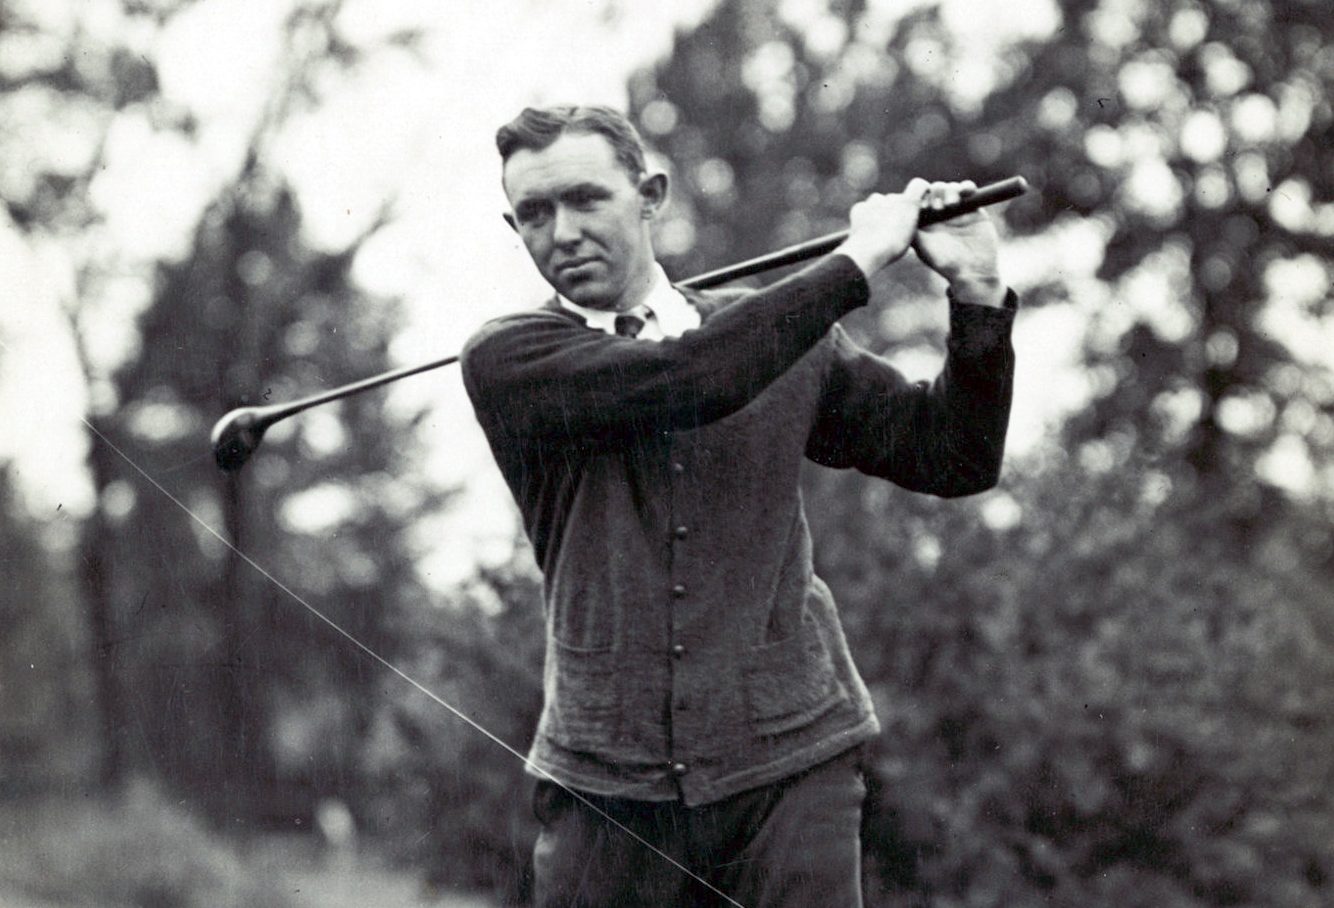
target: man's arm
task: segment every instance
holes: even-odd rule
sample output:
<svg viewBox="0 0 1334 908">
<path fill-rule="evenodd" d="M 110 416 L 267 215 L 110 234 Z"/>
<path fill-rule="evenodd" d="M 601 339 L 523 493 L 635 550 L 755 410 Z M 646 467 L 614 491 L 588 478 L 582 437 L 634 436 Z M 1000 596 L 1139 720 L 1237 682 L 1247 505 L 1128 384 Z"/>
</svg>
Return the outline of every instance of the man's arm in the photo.
<svg viewBox="0 0 1334 908">
<path fill-rule="evenodd" d="M 637 432 L 685 429 L 709 423 L 743 407 L 811 348 L 842 315 L 867 302 L 869 289 L 862 273 L 846 255 L 833 255 L 718 312 L 697 329 L 661 342 L 634 341 L 587 329 L 558 314 L 537 312 L 505 318 L 490 324 L 466 345 L 462 355 L 464 383 L 481 418 L 503 422 L 507 434 L 516 438 L 605 438 L 629 430 Z"/>
<path fill-rule="evenodd" d="M 515 439 L 610 441 L 624 434 L 695 428 L 739 410 L 807 352 L 841 316 L 868 301 L 867 275 L 906 254 L 914 240 L 921 208 L 930 186 L 918 178 L 898 194 L 873 196 L 853 207 L 848 238 L 832 256 L 717 313 L 699 328 L 677 338 L 651 344 L 606 336 L 545 313 L 518 316 L 492 323 L 464 347 L 462 361 L 465 385 L 481 420 Z"/>
<path fill-rule="evenodd" d="M 856 346 L 841 330 L 831 339 L 837 348 L 826 382 L 820 417 L 808 439 L 807 456 L 823 465 L 841 468 L 852 467 L 915 491 L 949 497 L 973 494 L 993 487 L 999 478 L 1012 396 L 1014 357 L 1010 336 L 1016 299 L 1007 292 L 1002 308 L 965 303 L 951 295 L 951 325 L 945 365 L 934 382 L 910 383 L 885 360 Z"/>
<path fill-rule="evenodd" d="M 998 270 L 998 236 L 993 221 L 983 212 L 976 212 L 920 230 L 915 233 L 912 246 L 921 260 L 949 282 L 950 329 L 945 366 L 935 382 L 911 384 L 882 359 L 856 347 L 841 333 L 835 337 L 836 355 L 826 382 L 820 417 L 809 440 L 807 452 L 813 460 L 831 466 L 854 467 L 911 489 L 943 496 L 969 495 L 993 487 L 999 476 L 1012 396 L 1014 357 L 1010 336 L 1016 299 L 1001 283 Z M 971 183 L 936 183 L 927 190 L 924 205 L 937 208 L 957 203 L 963 194 L 975 188 Z"/>
</svg>

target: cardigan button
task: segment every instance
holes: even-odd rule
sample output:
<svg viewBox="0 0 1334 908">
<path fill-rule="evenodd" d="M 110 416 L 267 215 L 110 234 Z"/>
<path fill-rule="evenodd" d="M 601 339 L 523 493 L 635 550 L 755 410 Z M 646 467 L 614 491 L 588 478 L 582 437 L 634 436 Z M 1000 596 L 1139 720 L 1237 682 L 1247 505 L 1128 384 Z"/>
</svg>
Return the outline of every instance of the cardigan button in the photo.
<svg viewBox="0 0 1334 908">
<path fill-rule="evenodd" d="M 673 646 L 671 651 L 674 657 L 680 658 L 684 656 L 687 650 L 684 644 L 677 643 Z"/>
<path fill-rule="evenodd" d="M 671 464 L 671 470 L 677 475 L 684 473 L 686 469 L 684 463 L 678 461 Z"/>
<path fill-rule="evenodd" d="M 688 765 L 682 762 L 676 762 L 671 767 L 671 772 L 678 777 L 686 774 L 689 770 Z"/>
<path fill-rule="evenodd" d="M 674 528 L 673 534 L 676 539 L 683 540 L 687 538 L 689 534 L 689 528 L 684 525 L 680 525 Z"/>
<path fill-rule="evenodd" d="M 672 587 L 671 592 L 672 597 L 678 599 L 684 598 L 687 592 L 687 588 L 682 584 L 678 584 Z"/>
</svg>

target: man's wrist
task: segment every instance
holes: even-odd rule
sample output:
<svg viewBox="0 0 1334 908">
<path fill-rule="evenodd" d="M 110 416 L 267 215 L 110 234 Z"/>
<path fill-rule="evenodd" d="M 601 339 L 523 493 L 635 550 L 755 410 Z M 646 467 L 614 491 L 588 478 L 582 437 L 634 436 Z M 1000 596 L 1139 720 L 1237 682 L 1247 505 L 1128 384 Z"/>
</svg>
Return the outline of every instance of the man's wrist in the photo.
<svg viewBox="0 0 1334 908">
<path fill-rule="evenodd" d="M 956 302 L 1000 308 L 1004 305 L 1008 291 L 997 275 L 984 277 L 957 277 L 950 281 L 950 295 Z"/>
<path fill-rule="evenodd" d="M 852 260 L 862 272 L 864 277 L 868 280 L 877 272 L 891 261 L 880 246 L 859 241 L 854 236 L 840 244 L 834 251 Z"/>
</svg>

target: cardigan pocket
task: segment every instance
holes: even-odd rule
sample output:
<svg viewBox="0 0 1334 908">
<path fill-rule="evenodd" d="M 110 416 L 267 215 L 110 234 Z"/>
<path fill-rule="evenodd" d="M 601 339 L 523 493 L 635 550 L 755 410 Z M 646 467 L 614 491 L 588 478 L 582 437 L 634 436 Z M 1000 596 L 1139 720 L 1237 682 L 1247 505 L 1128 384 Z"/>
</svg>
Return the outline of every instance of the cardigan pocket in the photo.
<svg viewBox="0 0 1334 908">
<path fill-rule="evenodd" d="M 549 738 L 570 749 L 588 751 L 602 750 L 617 735 L 620 712 L 620 700 L 616 684 L 616 654 L 609 650 L 587 650 L 570 647 L 553 640 L 548 652 L 545 674 L 545 697 L 547 706 L 543 730 Z"/>
<path fill-rule="evenodd" d="M 842 696 L 842 687 L 838 680 L 831 655 L 812 619 L 806 614 L 799 633 L 773 643 L 751 648 L 744 669 L 751 728 L 758 734 L 772 736 L 795 730 L 807 725 L 837 705 Z"/>
</svg>

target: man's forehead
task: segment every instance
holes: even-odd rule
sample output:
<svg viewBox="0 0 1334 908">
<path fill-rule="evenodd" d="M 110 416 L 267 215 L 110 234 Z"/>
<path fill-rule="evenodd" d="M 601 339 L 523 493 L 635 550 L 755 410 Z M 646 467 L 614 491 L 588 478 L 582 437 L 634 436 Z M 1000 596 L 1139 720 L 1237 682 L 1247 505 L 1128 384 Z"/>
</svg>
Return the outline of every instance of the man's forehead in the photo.
<svg viewBox="0 0 1334 908">
<path fill-rule="evenodd" d="M 502 168 L 502 185 L 510 196 L 520 195 L 545 194 L 583 184 L 604 184 L 618 181 L 633 184 L 630 176 L 617 160 L 612 144 L 604 137 L 595 133 L 566 133 L 542 150 L 522 149 L 513 152 Z"/>
</svg>

